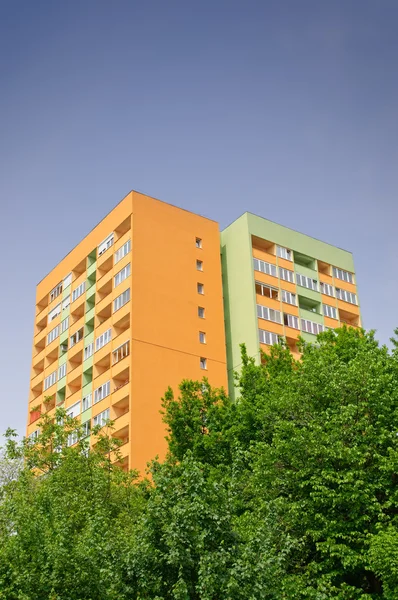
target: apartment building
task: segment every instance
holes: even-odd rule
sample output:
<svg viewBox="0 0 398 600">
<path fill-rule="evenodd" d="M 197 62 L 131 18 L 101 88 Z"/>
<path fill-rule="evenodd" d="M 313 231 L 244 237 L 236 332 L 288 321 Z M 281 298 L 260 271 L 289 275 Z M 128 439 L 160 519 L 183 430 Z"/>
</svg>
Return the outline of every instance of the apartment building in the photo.
<svg viewBox="0 0 398 600">
<path fill-rule="evenodd" d="M 361 326 L 360 312 L 352 254 L 336 247 L 249 213 L 246 213 L 221 232 L 222 262 L 229 390 L 234 397 L 233 372 L 239 369 L 241 361 L 240 344 L 245 343 L 249 355 L 260 361 L 260 348 L 269 353 L 270 346 L 284 338 L 295 357 L 299 357 L 297 342 L 299 336 L 308 341 L 314 342 L 318 333 L 328 328 L 336 328 L 344 324 L 355 327 Z"/>
<path fill-rule="evenodd" d="M 88 438 L 93 427 L 114 419 L 113 436 L 121 440 L 122 464 L 124 468 L 137 468 L 144 473 L 147 461 L 158 455 L 161 459 L 166 453 L 165 430 L 160 414 L 161 398 L 169 385 L 176 390 L 183 378 L 201 379 L 205 374 L 213 386 L 227 386 L 226 359 L 220 255 L 220 237 L 218 223 L 136 192 L 131 192 L 38 284 L 37 289 L 27 434 L 33 438 L 38 434 L 38 420 L 44 412 L 54 414 L 56 407 L 64 407 L 71 416 L 80 418 Z M 77 440 L 71 435 L 68 443 L 73 445 Z"/>
<path fill-rule="evenodd" d="M 113 436 L 121 440 L 122 467 L 145 471 L 146 463 L 156 456 L 163 458 L 166 451 L 165 430 L 160 413 L 162 397 L 169 385 L 176 391 L 183 378 L 198 380 L 206 376 L 214 387 L 228 387 L 231 397 L 235 395 L 233 373 L 241 364 L 240 344 L 245 342 L 249 355 L 261 360 L 260 348 L 266 352 L 283 337 L 295 356 L 299 357 L 297 342 L 299 335 L 311 342 L 326 328 L 335 328 L 344 323 L 359 328 L 361 322 L 353 260 L 350 253 L 247 212 L 220 233 L 216 222 L 133 191 L 118 204 L 37 286 L 35 323 L 27 434 L 33 438 L 38 434 L 38 420 L 43 413 L 54 414 L 56 407 L 64 407 L 70 415 L 80 419 L 88 439 L 93 426 L 114 421 Z M 68 443 L 75 444 L 78 436 L 71 435 Z"/>
</svg>

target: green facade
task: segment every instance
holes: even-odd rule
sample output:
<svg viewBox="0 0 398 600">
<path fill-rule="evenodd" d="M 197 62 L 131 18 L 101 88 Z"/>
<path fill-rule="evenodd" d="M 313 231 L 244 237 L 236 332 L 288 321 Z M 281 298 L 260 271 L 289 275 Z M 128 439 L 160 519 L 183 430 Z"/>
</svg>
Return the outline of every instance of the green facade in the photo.
<svg viewBox="0 0 398 600">
<path fill-rule="evenodd" d="M 321 261 L 353 273 L 355 272 L 352 254 L 346 251 L 250 213 L 245 213 L 221 232 L 221 248 L 227 353 L 228 377 L 229 390 L 232 397 L 236 394 L 234 387 L 234 372 L 239 370 L 241 361 L 240 344 L 245 343 L 248 355 L 260 360 L 260 346 L 258 332 L 258 321 L 256 307 L 255 278 L 253 269 L 252 236 L 266 240 L 293 251 L 293 259 L 291 269 L 300 274 L 313 279 L 319 279 L 317 261 Z M 299 310 L 300 318 L 323 324 L 322 299 L 321 293 L 297 285 L 297 295 L 300 303 Z M 308 341 L 314 341 L 316 336 L 301 331 L 302 337 Z M 331 305 L 336 306 L 336 299 L 331 297 Z"/>
</svg>

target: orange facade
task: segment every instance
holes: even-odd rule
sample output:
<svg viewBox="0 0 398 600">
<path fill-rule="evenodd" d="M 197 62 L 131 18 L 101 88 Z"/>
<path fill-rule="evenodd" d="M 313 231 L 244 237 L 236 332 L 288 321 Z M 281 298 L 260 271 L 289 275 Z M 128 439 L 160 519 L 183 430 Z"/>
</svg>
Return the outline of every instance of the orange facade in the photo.
<svg viewBox="0 0 398 600">
<path fill-rule="evenodd" d="M 37 427 L 38 411 L 55 410 L 55 404 L 67 408 L 77 406 L 85 392 L 91 390 L 91 406 L 84 411 L 80 409 L 81 418 L 89 418 L 91 426 L 109 407 L 109 417 L 115 421 L 114 435 L 125 443 L 121 448 L 126 466 L 144 471 L 148 461 L 158 455 L 161 459 L 166 453 L 165 429 L 160 416 L 161 398 L 169 385 L 176 391 L 183 378 L 200 379 L 206 375 L 213 386 L 226 387 L 227 381 L 219 232 L 218 223 L 132 191 L 37 286 L 35 330 L 33 349 L 31 391 L 27 434 L 32 434 Z M 63 304 L 68 302 L 68 290 L 63 289 L 61 312 L 49 321 L 62 295 L 51 300 L 50 294 L 71 272 L 70 303 L 64 310 Z M 51 380 L 53 372 L 63 375 L 62 364 L 66 364 L 65 384 Z M 117 251 L 130 241 L 132 249 L 116 262 Z M 99 245 L 113 234 L 111 244 L 99 255 Z M 74 299 L 80 285 L 86 285 L 84 293 Z M 52 340 L 50 334 L 58 327 L 60 333 Z M 63 322 L 69 322 L 66 342 Z M 45 396 L 54 397 L 54 402 L 44 403 Z M 127 276 L 118 282 L 122 271 Z"/>
</svg>

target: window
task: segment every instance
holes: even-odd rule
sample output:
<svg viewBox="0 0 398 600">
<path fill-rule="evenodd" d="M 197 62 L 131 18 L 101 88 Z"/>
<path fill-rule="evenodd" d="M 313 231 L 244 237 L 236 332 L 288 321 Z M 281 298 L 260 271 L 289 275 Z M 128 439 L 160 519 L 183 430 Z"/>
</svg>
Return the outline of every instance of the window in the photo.
<svg viewBox="0 0 398 600">
<path fill-rule="evenodd" d="M 128 240 L 124 245 L 115 252 L 114 261 L 114 265 L 118 262 L 131 251 L 131 240 Z"/>
<path fill-rule="evenodd" d="M 124 305 L 130 300 L 130 288 L 129 288 L 114 300 L 114 312 L 121 308 Z"/>
<path fill-rule="evenodd" d="M 90 435 L 91 428 L 90 425 L 90 420 L 87 420 L 81 424 L 81 433 L 82 437 L 86 437 Z"/>
<path fill-rule="evenodd" d="M 296 316 L 284 313 L 284 325 L 295 329 L 299 329 L 299 320 Z"/>
<path fill-rule="evenodd" d="M 202 307 L 198 307 L 198 317 L 201 318 L 205 318 L 205 309 Z"/>
<path fill-rule="evenodd" d="M 260 318 L 264 319 L 269 320 L 276 323 L 281 323 L 281 315 L 280 311 L 269 308 L 268 307 L 257 304 L 257 316 Z"/>
<path fill-rule="evenodd" d="M 61 331 L 62 333 L 66 331 L 68 329 L 69 325 L 69 316 L 62 321 L 61 322 Z"/>
<path fill-rule="evenodd" d="M 200 343 L 205 344 L 206 344 L 206 336 L 205 332 L 199 332 L 199 339 Z"/>
<path fill-rule="evenodd" d="M 199 260 L 196 260 L 196 266 L 197 270 L 202 271 L 203 271 L 203 261 Z"/>
<path fill-rule="evenodd" d="M 207 359 L 203 357 L 201 357 L 200 360 L 200 368 L 204 370 L 208 369 L 207 368 Z"/>
<path fill-rule="evenodd" d="M 333 286 L 323 282 L 320 282 L 320 286 L 321 290 L 322 293 L 329 296 L 334 297 L 334 291 Z"/>
<path fill-rule="evenodd" d="M 337 309 L 334 307 L 329 305 L 323 304 L 323 314 L 328 317 L 335 319 L 337 319 Z"/>
<path fill-rule="evenodd" d="M 72 347 L 80 341 L 83 337 L 83 328 L 82 328 L 79 330 L 74 334 L 70 337 L 70 347 Z"/>
<path fill-rule="evenodd" d="M 261 283 L 256 281 L 255 284 L 255 289 L 257 294 L 273 299 L 277 300 L 279 296 L 279 292 L 278 289 Z"/>
<path fill-rule="evenodd" d="M 53 320 L 60 314 L 61 310 L 61 304 L 58 304 L 55 308 L 50 311 L 48 315 L 48 322 L 50 322 Z"/>
<path fill-rule="evenodd" d="M 72 302 L 76 300 L 78 298 L 83 294 L 85 290 L 86 283 L 85 281 L 79 285 L 76 289 L 72 291 Z"/>
<path fill-rule="evenodd" d="M 296 298 L 296 294 L 283 290 L 282 291 L 282 302 L 286 303 L 297 306 Z"/>
<path fill-rule="evenodd" d="M 260 329 L 259 330 L 259 338 L 260 342 L 269 345 L 271 345 L 279 343 L 279 337 L 277 334 Z"/>
<path fill-rule="evenodd" d="M 197 237 L 196 240 L 196 248 L 202 248 L 202 239 Z"/>
<path fill-rule="evenodd" d="M 276 247 L 276 251 L 277 255 L 278 256 L 284 259 L 291 261 L 292 259 L 292 254 L 291 250 L 285 248 L 277 245 Z"/>
<path fill-rule="evenodd" d="M 253 262 L 254 270 L 257 271 L 276 277 L 277 275 L 277 271 L 276 266 L 270 263 L 254 258 L 253 257 Z"/>
<path fill-rule="evenodd" d="M 37 429 L 30 434 L 29 434 L 28 438 L 33 442 L 39 437 L 40 433 L 40 429 Z"/>
<path fill-rule="evenodd" d="M 71 284 L 72 280 L 72 273 L 70 273 L 64 278 L 63 283 L 63 288 L 64 290 Z"/>
<path fill-rule="evenodd" d="M 93 425 L 95 426 L 100 425 L 101 427 L 105 425 L 107 425 L 106 424 L 110 417 L 110 409 L 108 408 L 93 418 Z"/>
<path fill-rule="evenodd" d="M 334 277 L 352 284 L 354 283 L 353 279 L 353 275 L 351 273 L 336 267 L 333 267 L 333 273 Z"/>
<path fill-rule="evenodd" d="M 77 429 L 68 435 L 67 440 L 67 445 L 68 447 L 72 446 L 78 442 L 78 438 L 79 438 Z"/>
<path fill-rule="evenodd" d="M 301 320 L 301 327 L 302 331 L 316 335 L 321 332 L 325 330 L 324 329 L 323 325 L 307 320 L 303 319 L 301 319 Z"/>
<path fill-rule="evenodd" d="M 197 292 L 200 294 L 204 294 L 204 285 L 201 283 L 197 283 Z"/>
<path fill-rule="evenodd" d="M 113 245 L 114 238 L 114 234 L 112 232 L 98 247 L 98 256 L 101 256 L 108 249 Z"/>
<path fill-rule="evenodd" d="M 97 338 L 95 344 L 95 351 L 97 351 L 100 349 L 105 345 L 111 341 L 111 336 L 112 332 L 111 328 L 110 328 Z"/>
<path fill-rule="evenodd" d="M 115 275 L 114 280 L 114 288 L 118 285 L 128 277 L 130 276 L 130 263 L 129 263 Z"/>
<path fill-rule="evenodd" d="M 305 276 L 298 273 L 296 273 L 296 281 L 297 285 L 316 291 L 318 291 L 318 284 L 317 280 Z"/>
<path fill-rule="evenodd" d="M 110 380 L 97 388 L 94 392 L 94 404 L 98 403 L 100 401 L 106 397 L 110 394 Z"/>
<path fill-rule="evenodd" d="M 335 289 L 337 298 L 346 302 L 348 302 L 352 304 L 357 305 L 357 299 L 356 294 L 353 293 L 336 287 Z"/>
<path fill-rule="evenodd" d="M 49 375 L 49 376 L 44 379 L 44 390 L 46 390 L 50 387 L 56 383 L 57 377 L 57 372 L 56 370 Z"/>
<path fill-rule="evenodd" d="M 128 341 L 127 341 L 123 344 L 115 349 L 112 354 L 112 364 L 116 364 L 117 363 L 121 360 L 129 355 L 130 345 L 129 339 Z"/>
<path fill-rule="evenodd" d="M 70 304 L 71 299 L 69 294 L 69 296 L 63 300 L 62 305 L 62 310 L 65 310 Z"/>
<path fill-rule="evenodd" d="M 47 338 L 47 345 L 49 344 L 58 337 L 60 328 L 59 329 L 59 325 L 53 329 L 48 333 Z"/>
<path fill-rule="evenodd" d="M 64 364 L 59 367 L 58 372 L 58 380 L 59 380 L 66 376 L 66 374 L 67 366 L 65 362 Z"/>
<path fill-rule="evenodd" d="M 92 401 L 92 395 L 90 392 L 89 394 L 82 398 L 82 411 L 83 412 L 91 407 Z"/>
<path fill-rule="evenodd" d="M 49 301 L 51 302 L 61 294 L 63 287 L 61 282 L 51 291 L 49 297 Z"/>
<path fill-rule="evenodd" d="M 72 418 L 76 418 L 79 414 L 80 416 L 80 401 L 78 401 L 70 407 L 69 406 L 66 410 L 66 416 Z"/>
<path fill-rule="evenodd" d="M 288 270 L 283 268 L 279 268 L 279 273 L 280 279 L 293 283 L 294 283 L 294 275 L 293 271 Z"/>
<path fill-rule="evenodd" d="M 85 347 L 84 350 L 84 360 L 85 360 L 92 356 L 94 349 L 94 345 L 95 344 L 91 343 Z"/>
</svg>

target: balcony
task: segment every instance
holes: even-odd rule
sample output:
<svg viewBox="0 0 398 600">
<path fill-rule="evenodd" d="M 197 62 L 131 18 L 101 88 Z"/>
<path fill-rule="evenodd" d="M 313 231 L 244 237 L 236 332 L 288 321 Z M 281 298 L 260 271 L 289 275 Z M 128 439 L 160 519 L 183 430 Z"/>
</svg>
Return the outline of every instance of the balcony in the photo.
<svg viewBox="0 0 398 600">
<path fill-rule="evenodd" d="M 102 301 L 97 304 L 96 318 L 96 327 L 99 326 L 110 318 L 112 314 L 112 302 L 111 297 L 107 296 Z"/>
<path fill-rule="evenodd" d="M 116 227 L 115 232 L 115 240 L 119 243 L 115 244 L 118 249 L 122 245 L 129 239 L 130 235 L 129 233 L 131 229 L 131 215 L 129 215 L 121 224 Z"/>
<path fill-rule="evenodd" d="M 111 356 L 110 351 L 111 347 L 109 343 L 100 350 L 101 354 L 98 356 L 94 355 L 93 375 L 94 379 L 98 377 L 104 373 L 110 368 L 111 362 Z M 103 350 L 106 352 L 101 352 Z"/>
<path fill-rule="evenodd" d="M 113 270 L 111 269 L 107 271 L 100 276 L 98 276 L 96 286 L 97 290 L 101 289 L 104 286 L 109 284 L 109 282 L 112 286 Z"/>
<path fill-rule="evenodd" d="M 113 319 L 113 325 L 115 333 L 115 337 L 119 336 L 130 328 L 130 313 L 131 307 L 129 301 L 127 304 L 122 307 L 114 314 Z"/>
<path fill-rule="evenodd" d="M 108 274 L 98 283 L 97 288 L 97 300 L 98 304 L 110 295 L 112 291 L 112 277 L 108 278 Z M 112 273 L 109 274 L 112 275 Z"/>
<path fill-rule="evenodd" d="M 124 403 L 129 402 L 130 392 L 130 388 L 129 381 L 125 381 L 125 383 L 113 388 L 111 399 L 113 406 L 122 407 L 124 406 Z"/>
<path fill-rule="evenodd" d="M 259 255 L 257 255 L 256 251 L 259 251 L 259 254 L 265 254 L 269 255 L 272 259 L 272 260 L 267 261 L 275 264 L 276 260 L 276 247 L 275 243 L 258 237 L 253 235 L 251 236 L 252 240 L 253 256 L 262 260 L 268 260 Z"/>
<path fill-rule="evenodd" d="M 58 344 L 56 344 L 51 351 L 46 355 L 45 360 L 45 368 L 47 368 L 55 363 L 58 359 L 59 350 L 58 348 Z"/>
<path fill-rule="evenodd" d="M 36 321 L 35 328 L 35 339 L 42 332 L 47 328 L 47 313 L 45 313 L 38 317 Z"/>
<path fill-rule="evenodd" d="M 85 274 L 86 270 L 86 259 L 81 260 L 72 271 L 73 281 L 74 287 L 77 287 L 82 281 L 77 282 L 76 280 L 83 274 Z"/>
<path fill-rule="evenodd" d="M 339 312 L 340 321 L 342 325 L 345 325 L 349 327 L 356 327 L 356 328 L 360 327 L 360 321 L 359 314 L 356 314 L 340 309 Z"/>
<path fill-rule="evenodd" d="M 103 276 L 107 273 L 112 270 L 113 266 L 113 246 L 109 247 L 102 255 L 98 257 L 97 262 L 97 284 Z"/>
</svg>

